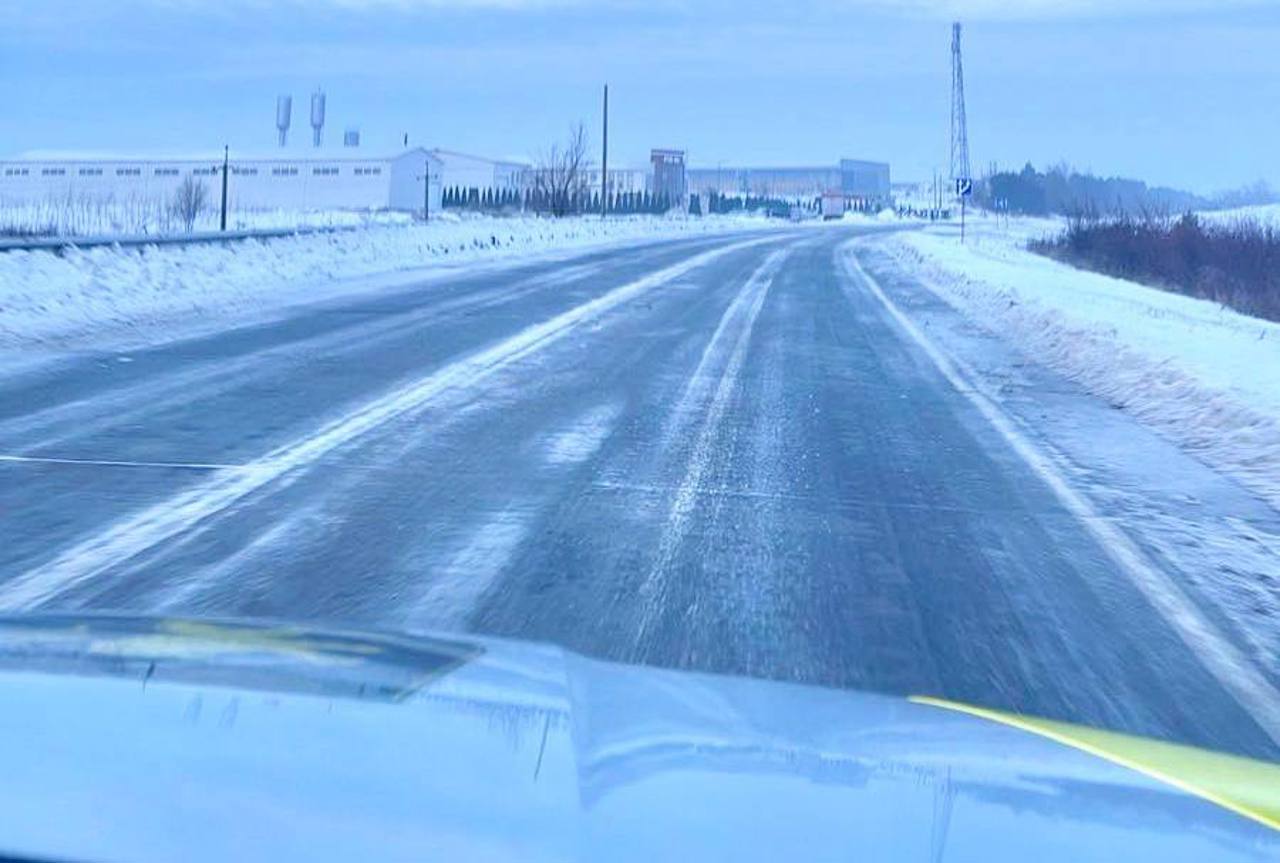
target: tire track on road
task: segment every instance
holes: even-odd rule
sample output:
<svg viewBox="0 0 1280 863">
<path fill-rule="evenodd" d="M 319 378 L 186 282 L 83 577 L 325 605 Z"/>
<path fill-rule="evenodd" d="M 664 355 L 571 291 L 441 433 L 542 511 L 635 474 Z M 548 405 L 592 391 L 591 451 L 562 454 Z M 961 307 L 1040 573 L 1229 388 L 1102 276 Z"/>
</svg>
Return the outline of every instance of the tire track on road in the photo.
<svg viewBox="0 0 1280 863">
<path fill-rule="evenodd" d="M 746 359 L 755 324 L 774 279 L 793 249 L 787 248 L 773 252 L 752 275 L 722 317 L 672 416 L 677 427 L 706 396 L 710 368 L 727 347 L 728 358 L 709 397 L 683 476 L 677 488 L 664 525 L 653 561 L 639 587 L 642 608 L 635 638 L 636 650 L 642 657 L 660 615 L 667 610 L 667 584 L 678 552 L 686 538 L 696 503 L 703 492 L 704 478 L 711 466 L 715 443 L 728 407 L 737 390 L 741 371 Z"/>
</svg>

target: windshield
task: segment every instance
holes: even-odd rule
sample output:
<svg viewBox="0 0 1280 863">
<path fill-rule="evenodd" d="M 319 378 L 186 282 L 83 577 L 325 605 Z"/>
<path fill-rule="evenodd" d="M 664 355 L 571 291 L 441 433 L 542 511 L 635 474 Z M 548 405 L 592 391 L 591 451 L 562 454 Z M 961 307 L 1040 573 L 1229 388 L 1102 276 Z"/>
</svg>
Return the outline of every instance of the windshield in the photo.
<svg viewBox="0 0 1280 863">
<path fill-rule="evenodd" d="M 1280 202 L 1276 161 L 1280 12 L 1263 2 L 738 2 L 678 3 L 52 0 L 8 8 L 0 35 L 5 100 L 0 119 L 0 613 L 246 620 L 439 639 L 441 676 L 483 650 L 450 639 L 534 641 L 617 664 L 956 702 L 1275 761 L 1280 757 Z M 396 665 L 373 674 L 393 695 L 406 686 Z"/>
</svg>

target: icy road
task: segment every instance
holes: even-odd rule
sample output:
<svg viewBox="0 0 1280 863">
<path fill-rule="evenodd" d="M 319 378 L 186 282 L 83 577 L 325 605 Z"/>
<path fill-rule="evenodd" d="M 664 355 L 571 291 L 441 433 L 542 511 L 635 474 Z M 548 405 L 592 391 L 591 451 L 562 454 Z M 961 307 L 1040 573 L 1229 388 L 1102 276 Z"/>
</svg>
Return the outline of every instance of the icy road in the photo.
<svg viewBox="0 0 1280 863">
<path fill-rule="evenodd" d="M 1194 491 L 1195 523 L 1273 523 L 1274 512 L 1117 412 L 975 332 L 878 249 L 875 228 L 839 228 L 672 241 L 457 275 L 421 286 L 306 307 L 281 320 L 129 353 L 72 353 L 0 377 L 0 611 L 100 609 L 312 620 L 403 629 L 461 630 L 547 641 L 607 659 L 908 694 L 931 694 L 1275 758 L 1280 751 L 1279 661 L 1260 652 L 1165 539 Z"/>
</svg>

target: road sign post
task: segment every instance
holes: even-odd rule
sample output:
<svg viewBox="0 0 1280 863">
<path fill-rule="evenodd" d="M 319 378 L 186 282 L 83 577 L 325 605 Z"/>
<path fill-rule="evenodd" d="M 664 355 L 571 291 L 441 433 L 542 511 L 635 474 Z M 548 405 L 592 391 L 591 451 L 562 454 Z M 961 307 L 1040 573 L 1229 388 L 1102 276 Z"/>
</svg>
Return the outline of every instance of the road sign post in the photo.
<svg viewBox="0 0 1280 863">
<path fill-rule="evenodd" d="M 967 177 L 955 178 L 955 193 L 960 200 L 961 208 L 961 239 L 962 245 L 965 241 L 965 232 L 966 208 L 967 198 L 971 196 L 973 187 L 972 179 Z"/>
</svg>

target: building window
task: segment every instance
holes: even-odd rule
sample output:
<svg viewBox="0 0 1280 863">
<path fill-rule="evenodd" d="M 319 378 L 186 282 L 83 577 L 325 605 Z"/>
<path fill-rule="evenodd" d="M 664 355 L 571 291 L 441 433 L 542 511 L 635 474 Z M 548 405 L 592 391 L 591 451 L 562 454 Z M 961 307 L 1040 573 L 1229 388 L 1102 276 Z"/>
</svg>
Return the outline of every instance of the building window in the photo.
<svg viewBox="0 0 1280 863">
<path fill-rule="evenodd" d="M 214 176 L 217 172 L 217 168 L 197 168 L 192 171 L 193 174 L 199 176 Z"/>
<path fill-rule="evenodd" d="M 296 176 L 299 170 L 295 167 L 274 167 L 272 170 L 272 176 Z"/>
<path fill-rule="evenodd" d="M 5 171 L 5 176 L 28 176 L 30 170 L 26 168 L 7 168 Z"/>
<path fill-rule="evenodd" d="M 313 169 L 313 175 L 320 176 L 334 176 L 339 173 L 339 169 L 335 167 L 317 167 Z"/>
<path fill-rule="evenodd" d="M 141 168 L 119 168 L 115 170 L 117 176 L 141 176 Z"/>
<path fill-rule="evenodd" d="M 179 174 L 179 170 L 175 168 L 156 168 L 154 172 L 155 176 L 176 176 Z"/>
<path fill-rule="evenodd" d="M 232 167 L 232 173 L 236 175 L 256 176 L 259 170 L 255 167 Z"/>
<path fill-rule="evenodd" d="M 103 172 L 101 168 L 80 168 L 78 172 L 80 176 L 101 176 Z"/>
<path fill-rule="evenodd" d="M 66 170 L 62 168 L 46 168 L 42 170 L 42 176 L 65 176 Z"/>
<path fill-rule="evenodd" d="M 380 167 L 356 167 L 354 170 L 355 175 L 360 176 L 373 176 L 380 175 L 382 171 Z"/>
</svg>

